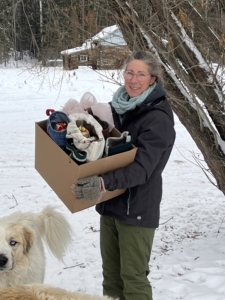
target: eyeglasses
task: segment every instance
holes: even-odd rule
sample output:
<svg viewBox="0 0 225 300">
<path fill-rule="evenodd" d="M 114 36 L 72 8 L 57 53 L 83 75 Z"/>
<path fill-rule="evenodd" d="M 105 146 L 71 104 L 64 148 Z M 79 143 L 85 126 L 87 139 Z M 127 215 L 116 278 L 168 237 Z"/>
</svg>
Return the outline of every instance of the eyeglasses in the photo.
<svg viewBox="0 0 225 300">
<path fill-rule="evenodd" d="M 125 79 L 131 79 L 136 75 L 138 81 L 145 81 L 145 79 L 149 76 L 151 76 L 151 74 L 148 74 L 144 72 L 139 72 L 136 74 L 131 71 L 124 71 L 124 73 L 123 74 Z"/>
</svg>

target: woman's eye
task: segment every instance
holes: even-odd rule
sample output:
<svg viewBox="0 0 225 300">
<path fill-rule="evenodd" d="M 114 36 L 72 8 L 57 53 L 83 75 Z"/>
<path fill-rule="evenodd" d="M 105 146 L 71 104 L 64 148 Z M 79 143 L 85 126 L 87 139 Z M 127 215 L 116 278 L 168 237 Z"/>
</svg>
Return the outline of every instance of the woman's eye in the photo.
<svg viewBox="0 0 225 300">
<path fill-rule="evenodd" d="M 10 246 L 14 246 L 18 243 L 16 241 L 12 240 L 10 242 Z"/>
</svg>

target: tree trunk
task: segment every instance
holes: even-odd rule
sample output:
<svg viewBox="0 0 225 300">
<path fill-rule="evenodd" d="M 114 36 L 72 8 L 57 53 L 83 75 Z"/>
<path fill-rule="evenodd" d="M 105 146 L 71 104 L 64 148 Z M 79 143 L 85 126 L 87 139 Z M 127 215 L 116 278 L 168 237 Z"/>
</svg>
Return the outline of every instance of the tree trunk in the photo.
<svg viewBox="0 0 225 300">
<path fill-rule="evenodd" d="M 216 55 L 217 61 L 222 63 L 221 58 L 225 44 L 221 48 L 222 28 L 215 30 L 209 27 L 209 23 L 204 19 L 203 14 L 191 5 L 190 1 L 168 1 L 158 0 L 138 1 L 130 0 L 129 3 L 121 0 L 108 0 L 110 7 L 115 14 L 117 23 L 120 27 L 126 41 L 132 51 L 140 49 L 150 50 L 158 56 L 165 72 L 165 84 L 168 94 L 168 99 L 174 111 L 183 125 L 185 126 L 203 155 L 211 173 L 215 178 L 217 186 L 225 195 L 225 102 L 222 90 L 222 84 L 215 75 L 212 65 Z M 145 9 L 140 10 L 140 3 L 146 5 Z M 193 42 L 196 36 L 200 37 L 197 44 Z"/>
</svg>

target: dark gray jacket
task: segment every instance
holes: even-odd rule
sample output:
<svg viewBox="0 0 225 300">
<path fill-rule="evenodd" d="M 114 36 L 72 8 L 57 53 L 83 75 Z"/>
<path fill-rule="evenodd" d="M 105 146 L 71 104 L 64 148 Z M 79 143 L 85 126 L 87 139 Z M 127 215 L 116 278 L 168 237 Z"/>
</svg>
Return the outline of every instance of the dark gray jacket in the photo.
<svg viewBox="0 0 225 300">
<path fill-rule="evenodd" d="M 96 209 L 99 214 L 110 216 L 114 218 L 133 225 L 152 228 L 158 227 L 160 214 L 160 204 L 162 196 L 162 174 L 171 153 L 175 138 L 174 121 L 172 111 L 166 97 L 166 93 L 160 81 L 143 103 L 131 111 L 127 111 L 124 115 L 121 123 L 119 116 L 112 107 L 112 109 L 115 126 L 120 132 L 128 131 L 132 134 L 133 144 L 138 148 L 134 162 L 126 167 L 102 175 L 107 190 L 112 191 L 116 189 L 128 188 L 125 193 L 114 198 L 96 205 Z"/>
</svg>

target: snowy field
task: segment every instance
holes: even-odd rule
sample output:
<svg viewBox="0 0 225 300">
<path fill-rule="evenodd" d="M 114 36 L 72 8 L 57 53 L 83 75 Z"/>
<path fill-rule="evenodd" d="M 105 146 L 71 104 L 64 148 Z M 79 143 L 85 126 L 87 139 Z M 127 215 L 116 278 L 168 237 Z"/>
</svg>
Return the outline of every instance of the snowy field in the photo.
<svg viewBox="0 0 225 300">
<path fill-rule="evenodd" d="M 101 260 L 99 246 L 99 216 L 93 207 L 74 214 L 69 211 L 34 168 L 34 129 L 35 122 L 46 119 L 45 110 L 49 108 L 60 109 L 70 97 L 79 101 L 82 95 L 88 91 L 94 94 L 99 102 L 109 102 L 118 86 L 105 81 L 99 74 L 87 68 L 82 68 L 75 71 L 64 71 L 60 68 L 43 69 L 26 66 L 16 68 L 12 65 L 7 67 L 0 66 L 0 115 L 1 121 L 0 136 L 1 140 L 0 153 L 0 188 L 1 204 L 0 217 L 18 210 L 36 212 L 49 204 L 57 205 L 73 226 L 75 232 L 72 245 L 64 258 L 65 264 L 58 262 L 46 249 L 47 265 L 46 270 L 45 283 L 71 290 L 102 295 L 102 279 Z M 154 300 L 186 299 L 191 300 L 225 300 L 225 199 L 223 194 L 209 182 L 201 170 L 196 164 L 192 154 L 200 155 L 199 151 L 189 134 L 175 116 L 177 137 L 174 149 L 164 173 L 164 190 L 161 208 L 161 216 L 160 225 L 156 232 L 150 265 L 151 272 L 149 276 L 153 289 Z"/>
</svg>

